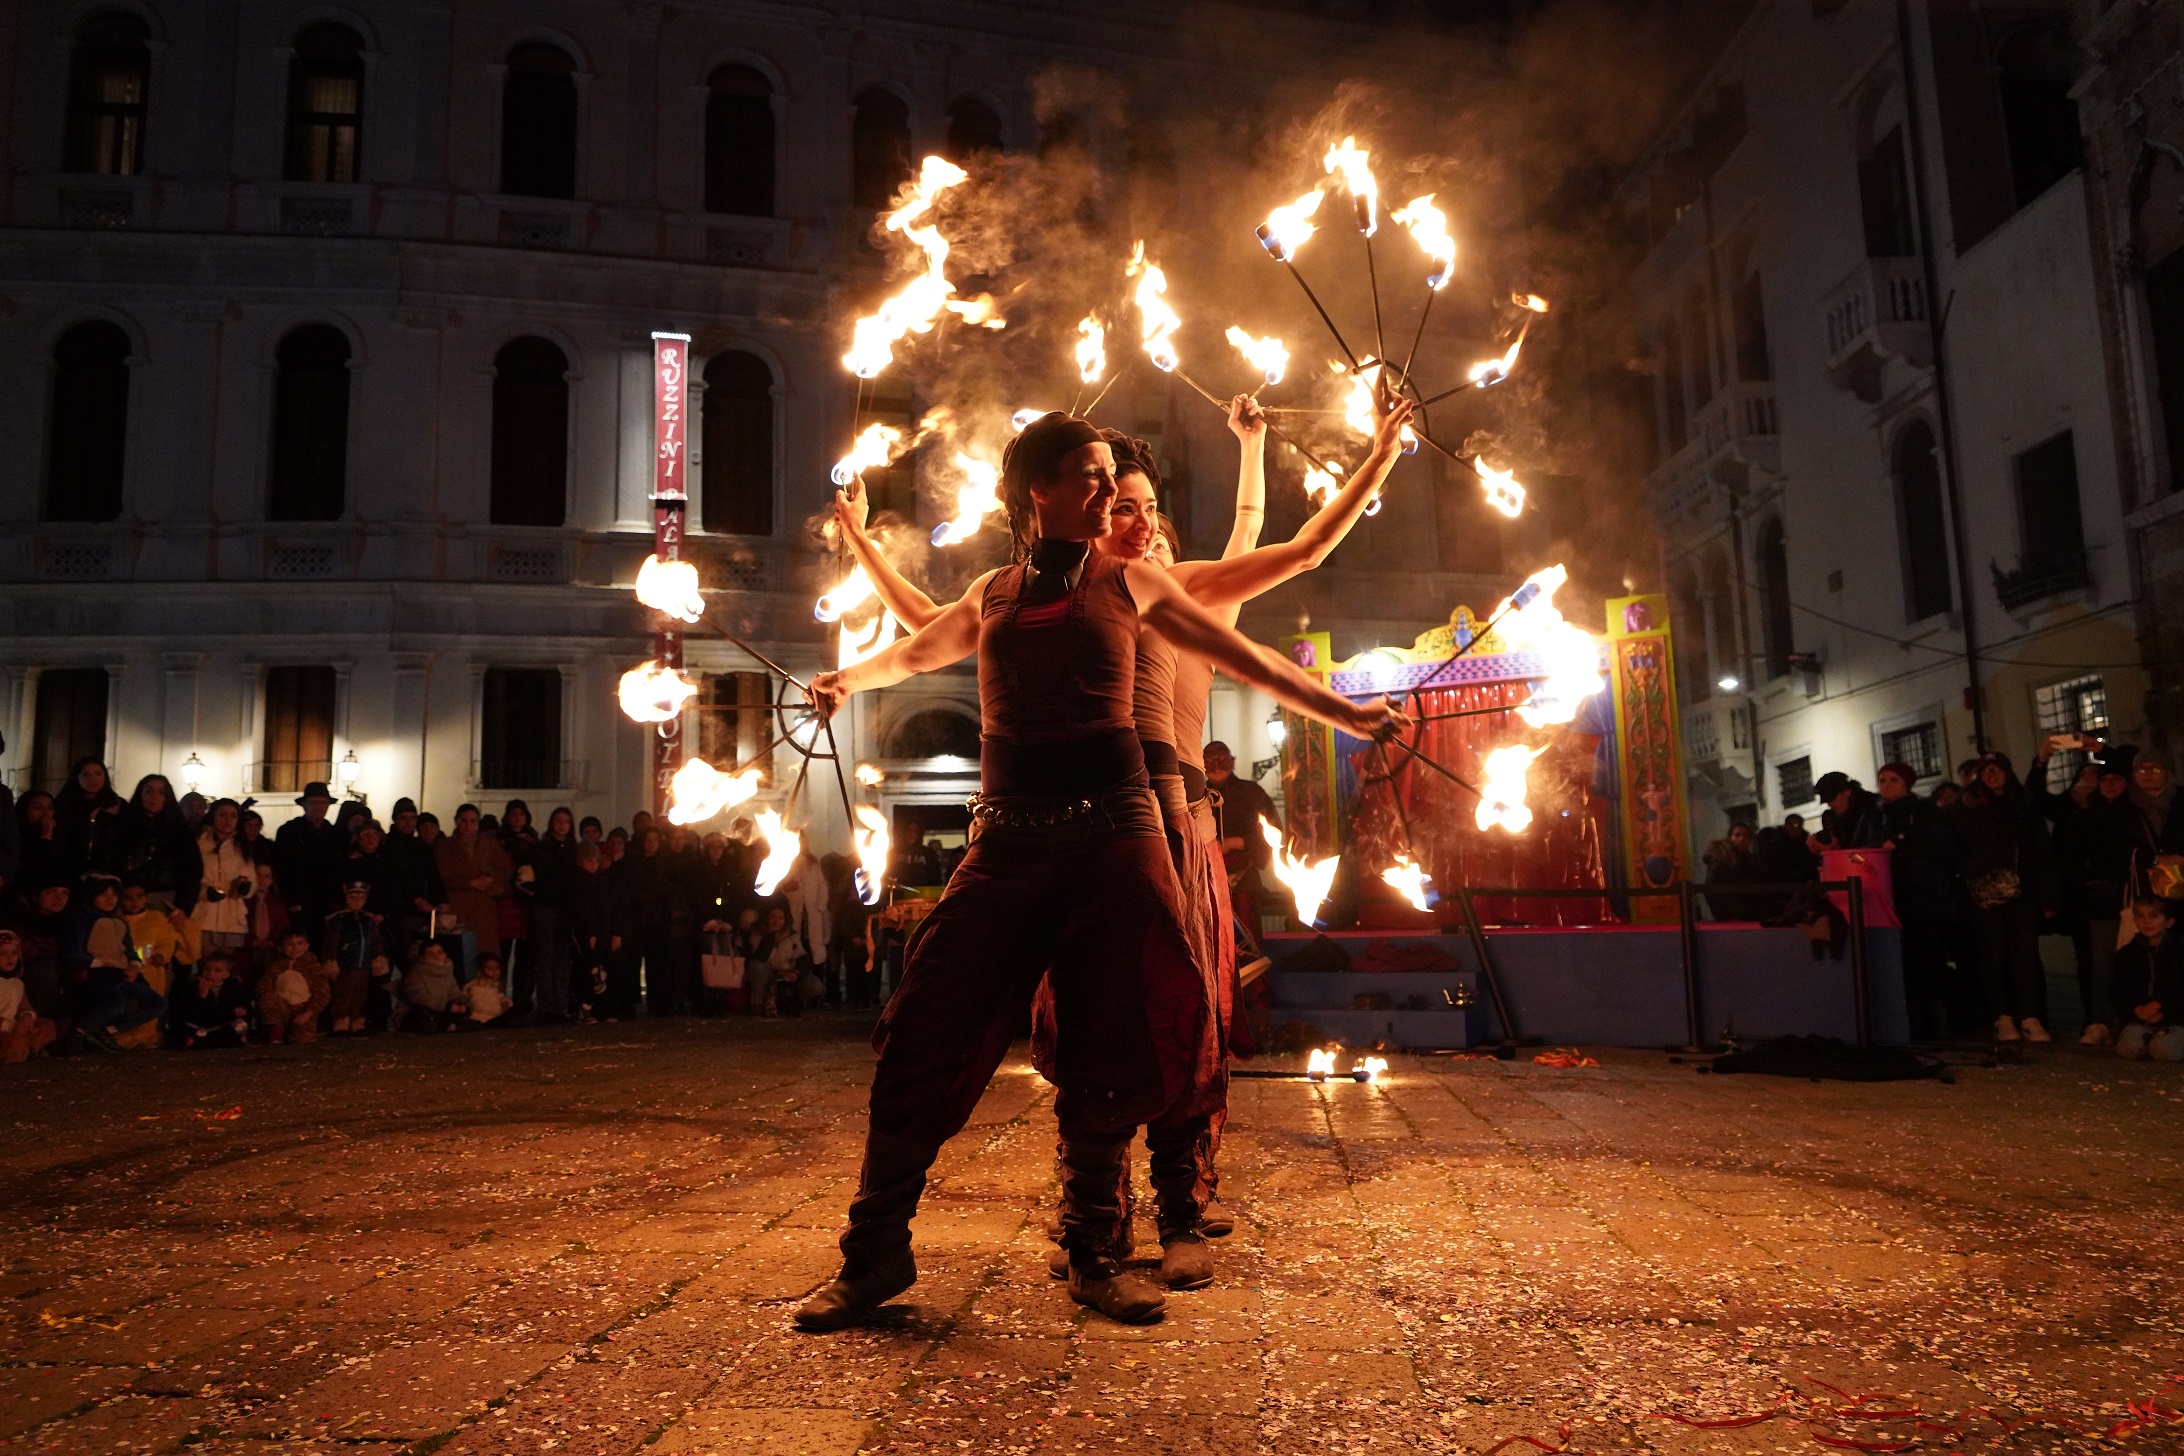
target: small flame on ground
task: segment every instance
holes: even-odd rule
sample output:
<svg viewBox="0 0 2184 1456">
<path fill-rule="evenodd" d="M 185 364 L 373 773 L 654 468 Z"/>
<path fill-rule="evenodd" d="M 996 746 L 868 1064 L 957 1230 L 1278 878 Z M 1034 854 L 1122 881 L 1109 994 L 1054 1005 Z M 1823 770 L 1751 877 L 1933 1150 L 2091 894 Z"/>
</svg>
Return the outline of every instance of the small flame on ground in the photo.
<svg viewBox="0 0 2184 1456">
<path fill-rule="evenodd" d="M 857 764 L 854 770 L 855 781 L 862 787 L 876 787 L 885 781 L 886 777 L 885 773 L 875 765 L 867 762 Z"/>
<path fill-rule="evenodd" d="M 1323 162 L 1329 174 L 1340 174 L 1346 189 L 1355 200 L 1358 230 L 1369 237 L 1377 233 L 1377 185 L 1369 166 L 1369 152 L 1358 147 L 1353 135 L 1330 147 Z"/>
<path fill-rule="evenodd" d="M 867 905 L 877 904 L 883 891 L 885 874 L 890 852 L 890 835 L 887 819 L 876 807 L 861 804 L 854 807 L 852 833 L 855 855 L 859 862 L 854 874 L 854 881 L 860 900 Z"/>
<path fill-rule="evenodd" d="M 1289 354 L 1281 339 L 1276 337 L 1256 338 L 1240 327 L 1232 325 L 1227 330 L 1225 336 L 1228 342 L 1235 346 L 1252 366 L 1262 371 L 1265 385 L 1270 386 L 1280 383 L 1286 371 Z"/>
<path fill-rule="evenodd" d="M 1376 1084 L 1388 1068 L 1387 1058 L 1375 1056 L 1367 1056 L 1357 1066 L 1353 1074 L 1361 1081 L 1367 1084 Z"/>
<path fill-rule="evenodd" d="M 648 556 L 640 568 L 635 583 L 635 595 L 641 604 L 686 622 L 695 623 L 703 618 L 705 609 L 696 566 L 688 561 L 662 561 L 656 556 Z"/>
<path fill-rule="evenodd" d="M 1445 216 L 1433 203 L 1434 194 L 1429 193 L 1414 199 L 1406 206 L 1391 212 L 1391 219 L 1408 230 L 1417 244 L 1437 266 L 1427 279 L 1428 287 L 1439 292 L 1450 281 L 1457 253 L 1457 244 L 1447 228 Z"/>
<path fill-rule="evenodd" d="M 1393 864 L 1382 871 L 1382 880 L 1404 897 L 1414 908 L 1423 911 L 1431 908 L 1426 889 L 1429 877 L 1423 867 L 1415 862 L 1408 854 L 1402 854 Z"/>
<path fill-rule="evenodd" d="M 1332 1049 L 1314 1049 L 1308 1052 L 1307 1075 L 1314 1078 L 1321 1078 L 1331 1075 L 1335 1072 L 1335 1057 Z"/>
<path fill-rule="evenodd" d="M 814 617 L 821 622 L 834 622 L 840 620 L 844 614 L 873 596 L 875 589 L 862 564 L 857 564 L 842 582 L 815 600 Z"/>
<path fill-rule="evenodd" d="M 1299 920 L 1308 924 L 1317 923 L 1328 898 L 1339 862 L 1339 856 L 1332 856 L 1311 863 L 1286 849 L 1283 834 L 1273 823 L 1262 816 L 1260 822 L 1262 835 L 1273 852 L 1271 867 L 1279 880 L 1291 895 Z"/>
<path fill-rule="evenodd" d="M 724 775 L 702 758 L 692 757 L 670 779 L 668 817 L 671 823 L 678 825 L 701 823 L 750 798 L 756 793 L 762 772 L 757 766 L 736 774 Z"/>
<path fill-rule="evenodd" d="M 1526 492 L 1522 484 L 1516 481 L 1512 472 L 1496 470 L 1486 465 L 1482 458 L 1474 457 L 1474 468 L 1481 481 L 1485 498 L 1488 504 L 1506 517 L 1514 518 L 1522 513 L 1526 500 Z"/>
<path fill-rule="evenodd" d="M 844 622 L 839 631 L 838 669 L 846 669 L 876 654 L 893 643 L 896 638 L 899 626 L 892 613 L 883 609 L 869 624 L 858 629 Z"/>
<path fill-rule="evenodd" d="M 942 192 L 968 179 L 965 170 L 938 156 L 926 156 L 919 173 L 909 185 L 905 200 L 883 220 L 886 230 L 901 233 L 925 254 L 925 268 L 894 296 L 884 301 L 874 314 L 856 320 L 851 348 L 841 362 L 860 379 L 875 378 L 893 361 L 893 346 L 910 333 L 928 333 L 951 298 L 953 287 L 943 271 L 950 247 L 935 227 L 916 224 L 934 205 Z M 974 301 L 958 301 L 966 307 L 975 307 Z"/>
<path fill-rule="evenodd" d="M 801 832 L 786 829 L 780 814 L 771 809 L 763 809 L 756 814 L 754 820 L 756 832 L 767 843 L 768 851 L 755 874 L 754 893 L 761 898 L 774 894 L 802 851 Z"/>
<path fill-rule="evenodd" d="M 635 722 L 653 724 L 668 722 L 677 717 L 689 699 L 698 692 L 698 686 L 678 669 L 663 666 L 654 659 L 624 672 L 620 680 L 618 694 L 622 711 Z"/>
<path fill-rule="evenodd" d="M 1483 831 L 1497 829 L 1513 834 L 1523 832 L 1533 820 L 1533 812 L 1526 802 L 1528 768 L 1545 749 L 1513 744 L 1491 751 L 1484 760 L 1484 781 L 1479 790 L 1480 798 L 1475 817 L 1476 826 Z"/>
<path fill-rule="evenodd" d="M 1324 195 L 1324 189 L 1315 187 L 1291 203 L 1274 209 L 1256 232 L 1262 244 L 1277 261 L 1290 262 L 1301 247 L 1315 232 L 1315 226 L 1310 220 L 1316 212 Z"/>
<path fill-rule="evenodd" d="M 1534 685 L 1531 699 L 1515 710 L 1521 720 L 1535 728 L 1571 723 L 1583 699 L 1605 689 L 1595 637 L 1565 619 L 1553 601 L 1555 592 L 1567 581 L 1567 569 L 1558 563 L 1534 573 L 1498 610 L 1510 608 L 1495 631 L 1510 650 L 1533 653 L 1546 659 L 1547 676 Z"/>
<path fill-rule="evenodd" d="M 1075 358 L 1081 383 L 1087 385 L 1097 383 L 1106 371 L 1105 329 L 1096 316 L 1088 314 L 1078 325 L 1079 341 L 1075 348 Z"/>
<path fill-rule="evenodd" d="M 984 515 L 1003 508 L 999 493 L 999 467 L 959 450 L 954 457 L 953 465 L 965 478 L 957 490 L 956 515 L 936 528 L 931 535 L 932 544 L 937 547 L 952 546 L 968 539 L 979 531 Z"/>
<path fill-rule="evenodd" d="M 832 467 L 831 478 L 837 486 L 849 486 L 864 470 L 884 467 L 894 459 L 903 440 L 902 431 L 883 423 L 874 422 L 857 435 L 849 452 Z"/>
<path fill-rule="evenodd" d="M 1166 301 L 1167 282 L 1162 268 L 1146 260 L 1144 246 L 1141 239 L 1135 245 L 1132 257 L 1126 269 L 1126 276 L 1140 279 L 1133 298 L 1141 318 L 1141 333 L 1146 353 L 1157 368 L 1165 372 L 1173 371 L 1180 362 L 1172 339 L 1182 323 L 1180 317 Z"/>
</svg>

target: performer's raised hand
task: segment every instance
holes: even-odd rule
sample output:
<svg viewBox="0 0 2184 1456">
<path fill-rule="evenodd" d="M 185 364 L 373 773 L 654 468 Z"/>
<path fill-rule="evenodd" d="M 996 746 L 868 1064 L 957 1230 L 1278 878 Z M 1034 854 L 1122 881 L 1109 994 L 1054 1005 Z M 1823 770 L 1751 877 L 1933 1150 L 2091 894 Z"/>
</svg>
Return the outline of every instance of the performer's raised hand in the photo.
<svg viewBox="0 0 2184 1456">
<path fill-rule="evenodd" d="M 869 501 L 863 479 L 860 474 L 847 486 L 836 491 L 833 516 L 836 522 L 853 534 L 862 533 L 869 517 Z"/>
<path fill-rule="evenodd" d="M 1396 394 L 1387 368 L 1380 368 L 1376 374 L 1374 396 L 1376 423 L 1373 448 L 1375 453 L 1390 453 L 1401 450 L 1401 429 L 1408 424 L 1415 410 L 1414 401 Z"/>
<path fill-rule="evenodd" d="M 1231 432 L 1247 445 L 1263 443 L 1267 430 L 1267 421 L 1262 408 L 1253 396 L 1240 394 L 1234 397 L 1229 405 L 1228 424 Z"/>
<path fill-rule="evenodd" d="M 1413 726 L 1413 720 L 1399 709 L 1394 698 L 1384 695 L 1366 702 L 1352 705 L 1353 721 L 1347 728 L 1355 737 L 1385 741 L 1392 739 Z"/>
<path fill-rule="evenodd" d="M 814 677 L 806 689 L 807 702 L 824 718 L 831 718 L 851 694 L 842 681 L 842 673 L 836 670 L 822 673 Z"/>
</svg>

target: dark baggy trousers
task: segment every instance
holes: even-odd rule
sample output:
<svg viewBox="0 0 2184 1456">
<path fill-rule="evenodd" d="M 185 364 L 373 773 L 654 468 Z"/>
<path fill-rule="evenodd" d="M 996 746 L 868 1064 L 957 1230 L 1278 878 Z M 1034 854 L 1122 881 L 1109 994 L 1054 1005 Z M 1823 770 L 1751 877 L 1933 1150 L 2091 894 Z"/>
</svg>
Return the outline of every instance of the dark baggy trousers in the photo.
<svg viewBox="0 0 2184 1456">
<path fill-rule="evenodd" d="M 1113 1169 L 1135 1128 L 1165 1111 L 1190 1089 L 1208 1012 L 1202 977 L 1186 941 L 1176 878 L 1155 799 L 1148 789 L 1110 792 L 1086 816 L 1034 830 L 982 822 L 937 908 L 918 927 L 873 1041 L 879 1056 L 870 1098 L 870 1129 L 860 1187 L 840 1246 L 855 1271 L 903 1251 L 928 1168 L 943 1143 L 965 1125 L 1015 1035 L 1043 973 L 1051 977 L 1058 1029 L 1053 1052 L 1056 1110 L 1065 1138 L 1078 1145 L 1066 1183 L 1078 1193 L 1064 1215 L 1064 1247 L 1092 1252 L 1111 1244 L 1120 1212 Z"/>
</svg>

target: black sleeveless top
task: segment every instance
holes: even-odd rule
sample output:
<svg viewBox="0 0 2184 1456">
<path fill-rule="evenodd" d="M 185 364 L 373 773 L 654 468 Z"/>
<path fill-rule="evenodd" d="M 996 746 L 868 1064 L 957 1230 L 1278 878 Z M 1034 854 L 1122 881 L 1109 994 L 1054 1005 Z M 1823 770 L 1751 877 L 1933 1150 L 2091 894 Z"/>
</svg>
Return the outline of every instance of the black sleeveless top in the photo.
<svg viewBox="0 0 2184 1456">
<path fill-rule="evenodd" d="M 1089 550 L 1089 543 L 1040 540 L 1030 562 L 1004 568 L 991 579 L 982 598 L 978 664 L 982 724 L 981 763 L 983 790 L 991 795 L 1085 797 L 1131 782 L 1143 783 L 1144 764 L 1133 711 L 1139 620 L 1121 562 Z"/>
</svg>

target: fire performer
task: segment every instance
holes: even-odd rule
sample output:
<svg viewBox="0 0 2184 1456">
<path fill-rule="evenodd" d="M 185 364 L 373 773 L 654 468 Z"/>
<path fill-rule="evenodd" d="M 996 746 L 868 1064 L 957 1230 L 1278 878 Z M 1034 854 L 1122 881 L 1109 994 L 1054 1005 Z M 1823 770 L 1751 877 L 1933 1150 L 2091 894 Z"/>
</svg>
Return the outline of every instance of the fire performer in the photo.
<svg viewBox="0 0 2184 1456">
<path fill-rule="evenodd" d="M 1151 784 L 1159 800 L 1182 893 L 1185 930 L 1216 1014 L 1208 1021 L 1194 1065 L 1192 1092 L 1146 1126 L 1150 1173 L 1157 1197 L 1163 1280 L 1170 1288 L 1200 1288 L 1214 1277 L 1205 1237 L 1232 1232 L 1233 1218 L 1213 1204 L 1219 1180 L 1215 1156 L 1225 1119 L 1236 968 L 1227 885 L 1200 753 L 1213 666 L 1204 656 L 1180 651 L 1156 630 L 1140 629 L 1134 678 L 1133 718 Z M 1117 495 L 1108 532 L 1093 543 L 1097 553 L 1123 561 L 1150 561 L 1230 627 L 1242 603 L 1320 563 L 1363 515 L 1401 451 L 1401 431 L 1411 409 L 1382 387 L 1374 451 L 1345 487 L 1288 542 L 1253 550 L 1264 508 L 1264 420 L 1255 401 L 1242 395 L 1230 404 L 1230 423 L 1242 446 L 1236 523 L 1221 561 L 1176 562 L 1177 541 L 1157 507 L 1158 470 L 1146 443 L 1112 430 L 1101 431 L 1114 453 Z M 942 610 L 889 564 L 866 535 L 861 487 L 838 497 L 837 522 L 888 609 L 913 629 L 931 622 Z M 1043 988 L 1034 1027 L 1034 1056 L 1042 1072 L 1055 1082 L 1056 999 Z M 1116 1193 L 1124 1210 L 1109 1257 L 1120 1261 L 1130 1254 L 1127 1162 Z M 1057 1255 L 1056 1276 L 1068 1272 Z"/>
<path fill-rule="evenodd" d="M 1164 1296 L 1106 1256 L 1121 1212 L 1117 1174 L 1135 1128 L 1189 1095 L 1208 1010 L 1204 981 L 1185 938 L 1178 887 L 1133 721 L 1134 674 L 1139 622 L 1303 713 L 1365 737 L 1405 724 L 1390 701 L 1354 705 L 1214 620 L 1157 568 L 1092 552 L 1089 543 L 1107 533 L 1116 494 L 1111 447 L 1090 424 L 1057 412 L 1031 423 L 1008 448 L 1001 495 L 1024 561 L 985 574 L 921 630 L 860 664 L 813 680 L 812 701 L 831 712 L 850 695 L 978 654 L 983 732 L 976 838 L 939 904 L 921 927 L 874 1040 L 878 1053 L 860 1188 L 850 1208 L 841 1273 L 797 1311 L 803 1328 L 830 1331 L 859 1321 L 916 1281 L 908 1227 L 938 1148 L 961 1128 L 1001 1059 L 1042 972 L 1052 975 L 1058 1014 L 1055 1059 L 1065 1172 L 1063 1245 L 1070 1255 L 1069 1289 L 1074 1299 L 1128 1323 L 1158 1318 Z"/>
</svg>

